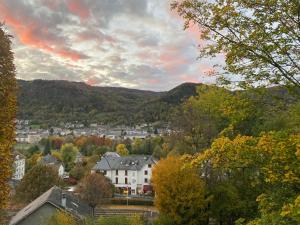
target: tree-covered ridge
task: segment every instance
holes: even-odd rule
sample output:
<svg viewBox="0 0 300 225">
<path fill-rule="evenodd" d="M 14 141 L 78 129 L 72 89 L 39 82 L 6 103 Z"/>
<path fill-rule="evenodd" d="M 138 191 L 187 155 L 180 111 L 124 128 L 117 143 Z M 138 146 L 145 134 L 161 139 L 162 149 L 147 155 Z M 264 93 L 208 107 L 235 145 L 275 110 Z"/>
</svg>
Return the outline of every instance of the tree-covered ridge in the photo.
<svg viewBox="0 0 300 225">
<path fill-rule="evenodd" d="M 69 122 L 78 121 L 84 123 L 100 122 L 112 124 L 121 124 L 132 125 L 144 123 L 165 122 L 169 122 L 172 118 L 175 109 L 192 96 L 197 95 L 197 87 L 201 87 L 206 92 L 216 89 L 219 90 L 220 100 L 222 97 L 222 88 L 208 85 L 192 83 L 184 83 L 167 92 L 158 92 L 112 87 L 96 87 L 87 85 L 79 82 L 38 80 L 30 81 L 19 80 L 18 105 L 18 112 L 17 117 L 20 119 L 27 119 L 44 124 L 56 124 L 60 122 Z M 282 87 L 275 87 L 267 89 L 263 89 L 252 91 L 225 91 L 225 93 L 244 93 L 254 100 L 256 107 L 271 107 L 275 106 L 285 111 L 286 106 L 295 102 L 295 96 L 286 89 Z M 277 99 L 282 100 L 279 106 Z M 203 93 L 204 97 L 207 93 Z"/>
<path fill-rule="evenodd" d="M 52 81 L 40 80 L 28 81 L 18 80 L 19 87 L 18 100 L 19 107 L 18 118 L 23 119 L 28 119 L 45 123 L 53 123 L 59 121 L 78 121 L 113 123 L 128 124 L 132 124 L 148 122 L 154 122 L 160 120 L 166 120 L 170 106 L 177 105 L 187 98 L 196 93 L 196 88 L 197 84 L 186 83 L 179 86 L 168 92 L 161 92 L 145 91 L 132 89 L 112 87 L 98 87 L 90 86 L 80 82 L 58 81 Z"/>
</svg>

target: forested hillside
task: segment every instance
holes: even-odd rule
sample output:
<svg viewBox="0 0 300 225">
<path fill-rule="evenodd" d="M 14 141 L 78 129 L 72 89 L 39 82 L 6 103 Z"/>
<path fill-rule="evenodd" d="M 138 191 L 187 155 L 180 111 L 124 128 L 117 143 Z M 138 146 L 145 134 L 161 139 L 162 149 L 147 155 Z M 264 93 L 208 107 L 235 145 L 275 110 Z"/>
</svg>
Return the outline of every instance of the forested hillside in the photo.
<svg viewBox="0 0 300 225">
<path fill-rule="evenodd" d="M 40 80 L 28 81 L 19 80 L 18 105 L 18 119 L 29 119 L 41 123 L 54 124 L 61 121 L 65 122 L 67 121 L 96 122 L 100 122 L 118 124 L 133 124 L 147 122 L 164 121 L 168 119 L 167 114 L 172 106 L 178 105 L 185 99 L 196 93 L 196 88 L 197 84 L 185 83 L 167 92 L 156 92 L 131 89 L 114 87 L 94 87 L 81 82 L 55 81 Z"/>
</svg>

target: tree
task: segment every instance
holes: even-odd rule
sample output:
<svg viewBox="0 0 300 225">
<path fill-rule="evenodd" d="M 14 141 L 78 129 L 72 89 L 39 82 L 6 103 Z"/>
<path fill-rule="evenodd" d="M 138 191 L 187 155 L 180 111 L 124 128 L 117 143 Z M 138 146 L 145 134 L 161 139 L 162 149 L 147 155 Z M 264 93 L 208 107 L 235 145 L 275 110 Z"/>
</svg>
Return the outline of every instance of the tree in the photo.
<svg viewBox="0 0 300 225">
<path fill-rule="evenodd" d="M 69 171 L 73 165 L 77 155 L 78 151 L 77 147 L 76 147 L 72 144 L 71 145 L 70 143 L 62 145 L 60 152 L 61 150 L 61 157 L 65 166 L 66 170 Z"/>
<path fill-rule="evenodd" d="M 93 214 L 94 216 L 95 207 L 99 204 L 101 204 L 104 198 L 112 197 L 112 185 L 110 181 L 105 177 L 101 174 L 97 173 L 92 173 L 94 174 L 89 174 L 85 176 L 78 190 L 82 199 L 86 201 L 93 210 Z"/>
<path fill-rule="evenodd" d="M 210 213 L 214 219 L 223 224 L 234 224 L 234 220 L 242 220 L 250 225 L 279 224 L 297 224 L 297 216 L 293 209 L 297 209 L 297 201 L 300 191 L 299 187 L 300 181 L 300 154 L 299 150 L 300 142 L 300 135 L 289 135 L 283 132 L 269 132 L 258 137 L 244 136 L 238 136 L 233 139 L 226 137 L 220 137 L 213 142 L 211 148 L 197 155 L 194 159 L 189 161 L 189 164 L 198 168 L 206 181 L 207 193 L 212 196 L 210 204 Z"/>
<path fill-rule="evenodd" d="M 300 74 L 300 45 L 299 22 L 300 2 L 297 0 L 284 0 L 248 1 L 242 0 L 232 1 L 214 0 L 216 1 L 193 0 L 176 1 L 172 3 L 172 8 L 177 10 L 179 14 L 185 19 L 185 29 L 194 24 L 200 27 L 201 33 L 200 38 L 207 41 L 205 46 L 201 48 L 201 56 L 214 56 L 218 54 L 225 54 L 226 70 L 231 74 L 237 74 L 242 77 L 247 84 L 271 84 L 287 83 L 300 88 L 300 83 L 298 75 Z M 243 81 L 239 84 L 246 84 Z M 263 81 L 259 83 L 256 81 Z"/>
<path fill-rule="evenodd" d="M 16 88 L 15 71 L 15 67 L 13 61 L 14 58 L 11 49 L 11 42 L 10 40 L 11 36 L 6 33 L 3 29 L 2 23 L 0 26 L 0 91 L 0 156 L 0 210 L 4 208 L 6 204 L 9 193 L 9 187 L 8 182 L 11 177 L 12 173 L 12 156 L 11 152 L 15 137 L 14 128 L 15 130 L 16 106 Z"/>
<path fill-rule="evenodd" d="M 86 167 L 88 166 L 84 166 L 81 164 L 76 164 L 70 171 L 70 175 L 76 179 L 77 180 L 81 180 L 84 176 L 89 170 L 90 169 Z"/>
<path fill-rule="evenodd" d="M 153 154 L 154 158 L 158 159 L 163 158 L 167 156 L 166 152 L 164 151 L 163 150 L 159 145 L 155 145 L 157 146 L 154 148 Z"/>
<path fill-rule="evenodd" d="M 182 224 L 190 225 L 195 224 L 205 224 L 206 220 L 205 210 L 207 206 L 207 202 L 205 198 L 205 189 L 204 183 L 200 178 L 195 169 L 184 166 L 184 162 L 178 157 L 168 157 L 168 158 L 160 160 L 156 166 L 153 169 L 152 183 L 156 194 L 155 204 L 161 214 L 165 215 L 173 220 L 173 224 L 181 225 Z"/>
<path fill-rule="evenodd" d="M 38 146 L 39 145 L 34 145 L 30 147 L 29 147 L 26 152 L 26 156 L 28 157 L 32 157 L 31 156 L 40 152 L 40 150 Z"/>
<path fill-rule="evenodd" d="M 75 218 L 69 214 L 65 212 L 61 211 L 57 211 L 53 216 L 51 216 L 45 224 L 46 225 L 75 225 L 77 224 Z"/>
<path fill-rule="evenodd" d="M 255 108 L 251 100 L 239 92 L 234 93 L 222 88 L 215 86 L 209 86 L 203 85 L 198 87 L 196 96 L 190 97 L 179 109 L 175 114 L 173 120 L 173 125 L 176 129 L 178 134 L 174 135 L 177 150 L 182 154 L 187 153 L 192 154 L 209 147 L 213 140 L 219 135 L 234 136 L 239 133 L 242 134 L 250 134 L 255 115 Z"/>
<path fill-rule="evenodd" d="M 127 149 L 125 144 L 118 144 L 116 148 L 116 152 L 120 155 L 122 156 L 126 156 L 129 155 L 129 151 Z"/>
<path fill-rule="evenodd" d="M 51 144 L 52 146 L 51 141 L 48 137 L 48 139 L 46 141 L 43 153 L 43 155 L 46 155 L 51 154 Z"/>
<path fill-rule="evenodd" d="M 143 143 L 141 139 L 139 138 L 135 138 L 132 145 L 132 152 L 135 154 L 137 154 L 141 152 L 143 147 Z"/>
<path fill-rule="evenodd" d="M 22 202 L 29 202 L 40 196 L 42 194 L 55 185 L 60 186 L 61 184 L 61 180 L 58 175 L 57 171 L 54 167 L 40 164 L 38 164 L 35 166 L 27 172 L 16 189 L 16 198 Z"/>
</svg>

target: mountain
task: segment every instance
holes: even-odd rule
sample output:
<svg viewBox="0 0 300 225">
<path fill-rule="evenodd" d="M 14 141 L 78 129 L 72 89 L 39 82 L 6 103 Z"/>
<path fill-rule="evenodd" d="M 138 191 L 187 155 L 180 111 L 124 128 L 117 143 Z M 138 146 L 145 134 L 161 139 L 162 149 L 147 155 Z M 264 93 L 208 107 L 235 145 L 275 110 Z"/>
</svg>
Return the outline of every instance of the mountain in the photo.
<svg viewBox="0 0 300 225">
<path fill-rule="evenodd" d="M 18 119 L 28 119 L 37 123 L 52 124 L 56 124 L 60 122 L 75 121 L 85 122 L 89 123 L 94 122 L 99 122 L 115 124 L 127 124 L 132 125 L 138 123 L 162 121 L 167 120 L 167 114 L 172 107 L 178 105 L 184 100 L 196 93 L 196 87 L 200 84 L 188 83 L 182 84 L 167 92 L 159 92 L 113 87 L 102 87 L 90 86 L 81 82 L 75 82 L 55 80 L 36 80 L 30 81 L 18 80 L 19 89 L 18 96 Z"/>
</svg>

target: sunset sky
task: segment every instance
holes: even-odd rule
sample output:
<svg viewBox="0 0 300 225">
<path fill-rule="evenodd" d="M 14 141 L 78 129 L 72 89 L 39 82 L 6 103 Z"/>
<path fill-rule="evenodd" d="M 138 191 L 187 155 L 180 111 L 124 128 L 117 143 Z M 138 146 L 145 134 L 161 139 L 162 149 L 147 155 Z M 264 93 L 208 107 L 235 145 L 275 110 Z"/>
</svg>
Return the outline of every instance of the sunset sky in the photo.
<svg viewBox="0 0 300 225">
<path fill-rule="evenodd" d="M 170 0 L 0 0 L 0 19 L 5 22 L 8 32 L 14 36 L 13 45 L 18 78 L 29 80 L 34 79 L 57 79 L 86 82 L 91 85 L 106 86 L 119 86 L 131 88 L 154 90 L 168 90 L 183 82 L 193 82 L 212 83 L 214 78 L 207 75 L 214 65 L 222 59 L 197 59 L 200 41 L 198 28 L 194 26 L 187 30 L 183 31 L 183 21 L 175 12 L 170 10 Z"/>
</svg>

